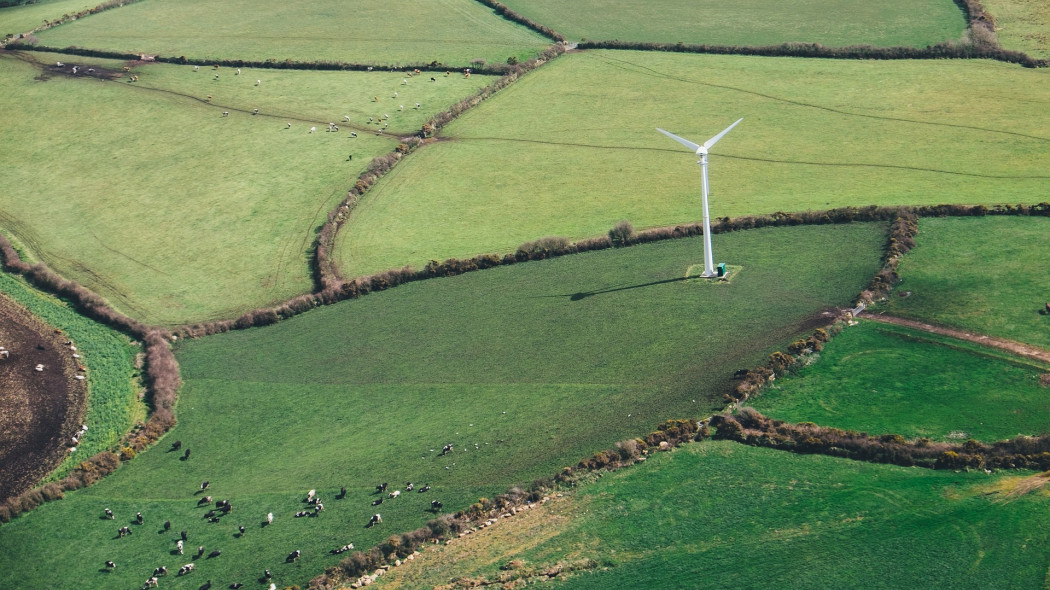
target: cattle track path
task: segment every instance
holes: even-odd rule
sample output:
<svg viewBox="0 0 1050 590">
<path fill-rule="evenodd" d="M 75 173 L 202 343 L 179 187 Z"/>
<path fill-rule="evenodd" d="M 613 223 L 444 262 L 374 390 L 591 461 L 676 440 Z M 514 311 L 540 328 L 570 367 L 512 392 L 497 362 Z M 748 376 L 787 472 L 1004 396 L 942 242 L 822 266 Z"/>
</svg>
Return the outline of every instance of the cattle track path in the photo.
<svg viewBox="0 0 1050 590">
<path fill-rule="evenodd" d="M 1050 364 L 1050 351 L 1024 343 L 996 337 L 927 323 L 895 316 L 863 312 L 858 317 L 878 322 L 903 326 L 916 329 L 935 334 L 948 336 L 1008 352 L 1021 357 L 1038 360 Z"/>
</svg>

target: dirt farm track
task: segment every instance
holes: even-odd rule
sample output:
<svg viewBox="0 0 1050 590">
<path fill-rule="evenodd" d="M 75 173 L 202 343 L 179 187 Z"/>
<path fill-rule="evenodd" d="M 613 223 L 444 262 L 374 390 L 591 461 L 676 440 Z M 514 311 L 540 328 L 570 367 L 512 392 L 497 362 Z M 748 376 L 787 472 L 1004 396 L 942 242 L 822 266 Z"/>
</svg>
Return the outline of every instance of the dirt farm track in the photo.
<svg viewBox="0 0 1050 590">
<path fill-rule="evenodd" d="M 9 358 L 0 358 L 0 498 L 16 495 L 28 489 L 58 465 L 71 445 L 71 438 L 79 428 L 86 398 L 86 384 L 75 379 L 77 368 L 66 341 L 65 335 L 50 328 L 34 318 L 18 304 L 0 294 L 0 345 L 9 351 Z M 39 363 L 45 367 L 43 371 L 34 370 Z"/>
</svg>

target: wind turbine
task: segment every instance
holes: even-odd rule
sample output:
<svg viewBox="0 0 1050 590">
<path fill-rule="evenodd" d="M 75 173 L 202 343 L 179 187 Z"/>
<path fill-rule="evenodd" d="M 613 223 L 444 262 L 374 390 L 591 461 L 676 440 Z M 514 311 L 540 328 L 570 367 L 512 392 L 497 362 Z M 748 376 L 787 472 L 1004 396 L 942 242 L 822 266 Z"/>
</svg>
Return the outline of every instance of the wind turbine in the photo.
<svg viewBox="0 0 1050 590">
<path fill-rule="evenodd" d="M 744 119 L 741 118 L 717 135 L 708 140 L 704 144 L 699 145 L 662 129 L 657 128 L 658 131 L 693 150 L 700 157 L 698 164 L 701 170 L 702 186 L 703 230 L 704 242 L 704 271 L 701 276 L 709 278 L 717 276 L 714 267 L 711 240 L 710 219 L 708 201 L 708 164 L 707 157 L 709 149 L 715 145 L 718 141 Z"/>
</svg>

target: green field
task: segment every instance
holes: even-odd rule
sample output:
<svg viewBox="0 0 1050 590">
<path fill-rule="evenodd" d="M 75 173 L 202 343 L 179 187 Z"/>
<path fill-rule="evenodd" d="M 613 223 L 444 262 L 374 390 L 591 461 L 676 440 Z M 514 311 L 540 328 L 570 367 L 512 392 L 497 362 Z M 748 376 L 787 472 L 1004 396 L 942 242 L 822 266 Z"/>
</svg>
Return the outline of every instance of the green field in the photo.
<svg viewBox="0 0 1050 590">
<path fill-rule="evenodd" d="M 171 324 L 234 316 L 248 309 L 278 302 L 312 289 L 308 259 L 314 236 L 329 209 L 341 200 L 373 156 L 392 151 L 398 139 L 374 134 L 365 117 L 391 114 L 391 130 L 411 130 L 425 117 L 473 91 L 484 80 L 442 77 L 440 83 L 400 85 L 402 78 L 394 74 L 330 72 L 251 71 L 219 70 L 219 81 L 208 67 L 195 72 L 191 66 L 154 65 L 137 68 L 138 84 L 68 76 L 7 55 L 0 57 L 0 76 L 7 90 L 0 98 L 0 138 L 4 140 L 6 160 L 20 165 L 0 167 L 0 227 L 56 271 L 102 295 L 118 310 L 148 323 Z M 48 55 L 39 59 L 77 64 L 115 67 L 119 62 Z M 349 114 L 360 133 L 352 139 L 346 126 L 340 133 L 325 133 L 329 121 L 342 121 Z M 412 106 L 400 113 L 392 97 L 397 89 Z M 286 100 L 297 86 L 297 101 Z"/>
<path fill-rule="evenodd" d="M 81 438 L 76 451 L 52 472 L 48 480 L 59 479 L 67 474 L 80 462 L 97 453 L 115 447 L 134 422 L 145 420 L 146 408 L 139 396 L 141 388 L 138 371 L 134 368 L 134 357 L 141 349 L 129 341 L 127 337 L 80 315 L 63 302 L 33 289 L 20 279 L 0 271 L 0 291 L 23 306 L 50 326 L 60 329 L 75 343 L 83 365 L 88 368 L 87 379 L 89 391 L 84 420 L 89 429 Z"/>
<path fill-rule="evenodd" d="M 505 4 L 519 13 L 545 25 L 574 40 L 613 40 L 643 42 L 759 46 L 795 42 L 818 43 L 827 46 L 867 45 L 921 47 L 960 38 L 966 26 L 965 18 L 957 6 L 947 0 L 890 0 L 879 2 L 865 2 L 861 0 L 804 0 L 788 3 L 771 0 L 739 0 L 731 3 L 712 0 L 587 0 L 580 2 L 560 2 L 556 0 L 508 0 Z"/>
<path fill-rule="evenodd" d="M 549 585 L 553 588 L 924 588 L 1041 588 L 1050 562 L 1043 549 L 1048 541 L 1045 490 L 1006 499 L 1022 477 L 936 471 L 856 462 L 822 456 L 799 455 L 723 442 L 689 444 L 669 454 L 659 454 L 640 465 L 608 475 L 551 504 L 506 521 L 448 547 L 426 549 L 423 560 L 395 569 L 381 579 L 380 588 L 430 588 L 461 576 L 498 578 L 501 566 L 516 558 L 527 568 L 542 569 L 559 561 L 593 560 L 599 567 Z"/>
<path fill-rule="evenodd" d="M 748 403 L 770 417 L 791 422 L 813 421 L 821 425 L 877 434 L 895 433 L 910 438 L 920 437 L 957 442 L 970 438 L 990 442 L 1018 436 L 1050 433 L 1050 406 L 1047 402 L 1047 389 L 1039 384 L 1039 375 L 1050 370 L 1045 364 L 1032 364 L 977 345 L 872 321 L 863 321 L 834 338 L 820 354 L 819 361 L 802 369 L 793 377 L 777 380 L 776 385 Z"/>
<path fill-rule="evenodd" d="M 560 469 L 622 439 L 643 434 L 668 417 L 700 416 L 716 409 L 734 368 L 756 365 L 775 347 L 793 339 L 822 309 L 846 303 L 877 267 L 885 230 L 881 223 L 755 230 L 719 236 L 720 256 L 744 268 L 729 285 L 681 281 L 686 267 L 700 259 L 698 239 L 679 240 L 498 268 L 453 278 L 420 282 L 309 312 L 276 325 L 181 342 L 176 352 L 185 382 L 178 404 L 179 425 L 160 443 L 100 483 L 0 527 L 0 586 L 65 587 L 74 581 L 104 588 L 140 583 L 153 567 L 192 561 L 164 553 L 173 547 L 173 534 L 156 534 L 161 521 L 171 519 L 174 531 L 188 529 L 192 545 L 223 550 L 223 557 L 198 563 L 198 574 L 171 586 L 194 589 L 205 579 L 246 582 L 270 566 L 280 584 L 303 583 L 338 560 L 325 552 L 350 541 L 365 549 L 391 533 L 414 529 L 425 521 L 430 499 L 440 499 L 449 511 Z M 202 480 L 211 480 L 214 499 L 231 498 L 237 510 L 218 525 L 202 521 L 192 494 Z M 411 493 L 375 508 L 369 505 L 373 486 L 381 482 L 432 484 L 430 494 Z M 109 506 L 125 520 L 139 510 L 150 520 L 129 539 L 113 540 L 119 524 L 97 518 Z M 318 489 L 328 509 L 320 518 L 292 519 L 307 489 Z M 193 453 L 185 463 L 165 448 L 177 438 Z M 298 566 L 280 565 L 285 555 L 298 547 L 304 555 Z M 367 530 L 362 527 L 374 511 L 383 514 L 383 526 Z M 107 558 L 122 564 L 111 575 L 96 572 Z M 260 530 L 257 523 L 271 510 L 278 517 L 273 527 Z M 455 443 L 453 455 L 438 457 L 442 444 Z M 234 539 L 237 524 L 251 527 L 243 539 Z M 341 485 L 349 489 L 345 501 L 332 498 Z M 789 256 L 797 261 L 791 270 L 781 263 Z"/>
<path fill-rule="evenodd" d="M 997 37 L 1001 45 L 1005 48 L 1024 52 L 1033 57 L 1050 60 L 1050 5 L 1033 0 L 983 0 L 983 5 L 994 18 Z"/>
<path fill-rule="evenodd" d="M 541 52 L 551 41 L 534 32 L 496 16 L 493 11 L 472 0 L 407 0 L 394 6 L 380 0 L 364 0 L 350 4 L 336 0 L 322 0 L 306 3 L 290 3 L 279 0 L 182 0 L 175 2 L 148 0 L 104 13 L 41 33 L 41 44 L 58 47 L 74 46 L 165 55 L 215 59 L 330 61 L 399 65 L 437 62 L 463 68 L 476 59 L 502 63 L 512 56 L 523 61 Z"/>
<path fill-rule="evenodd" d="M 96 6 L 101 2 L 89 0 L 57 0 L 45 1 L 32 4 L 4 8 L 0 8 L 0 36 L 4 36 L 10 33 L 16 36 L 30 31 L 40 26 L 46 21 L 52 21 L 61 18 L 64 14 L 73 13 Z"/>
<path fill-rule="evenodd" d="M 1050 107 L 1044 88 L 1050 72 L 985 61 L 860 61 L 663 54 L 651 52 L 591 51 L 560 57 L 449 124 L 437 143 L 420 150 L 368 194 L 339 236 L 336 255 L 346 276 L 492 251 L 511 251 L 520 244 L 549 234 L 577 238 L 602 234 L 623 218 L 640 228 L 695 221 L 700 218 L 700 183 L 694 155 L 655 131 L 656 126 L 703 142 L 742 116 L 745 120 L 718 144 L 711 155 L 711 214 L 715 217 L 860 205 L 1029 202 L 1050 190 L 1050 118 L 1038 116 Z"/>
<path fill-rule="evenodd" d="M 991 217 L 987 218 L 932 218 L 920 220 L 916 247 L 902 258 L 899 270 L 902 279 L 897 292 L 911 291 L 908 297 L 894 296 L 882 306 L 888 313 L 1019 341 L 1050 349 L 1050 316 L 1041 315 L 1046 301 L 1050 300 L 1050 279 L 1046 271 L 1050 262 L 1050 219 L 1031 217 Z"/>
</svg>

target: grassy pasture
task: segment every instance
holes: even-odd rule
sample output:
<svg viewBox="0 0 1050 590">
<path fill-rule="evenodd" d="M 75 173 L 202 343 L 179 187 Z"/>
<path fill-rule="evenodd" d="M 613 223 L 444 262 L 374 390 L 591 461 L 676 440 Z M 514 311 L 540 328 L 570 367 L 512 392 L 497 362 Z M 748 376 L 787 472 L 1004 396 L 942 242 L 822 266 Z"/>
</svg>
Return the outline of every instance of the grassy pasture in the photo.
<svg viewBox="0 0 1050 590">
<path fill-rule="evenodd" d="M 140 583 L 153 567 L 179 565 L 192 559 L 168 556 L 175 534 L 158 534 L 160 521 L 171 519 L 174 531 L 189 530 L 189 545 L 223 550 L 221 558 L 199 561 L 194 576 L 163 582 L 175 588 L 197 588 L 206 578 L 225 584 L 250 581 L 270 567 L 279 585 L 300 584 L 339 559 L 326 552 L 348 542 L 365 549 L 392 533 L 413 529 L 425 521 L 430 499 L 439 499 L 448 511 L 559 469 L 628 436 L 643 434 L 665 418 L 702 415 L 716 406 L 733 368 L 757 364 L 772 348 L 792 339 L 821 309 L 847 302 L 876 268 L 884 236 L 882 224 L 764 229 L 727 235 L 718 241 L 722 255 L 745 268 L 730 285 L 676 281 L 700 256 L 698 239 L 680 240 L 499 268 L 452 278 L 421 282 L 315 310 L 267 328 L 233 332 L 180 343 L 177 352 L 185 383 L 177 407 L 179 423 L 164 441 L 97 485 L 47 505 L 0 528 L 0 586 L 67 587 L 75 581 L 106 589 Z M 202 521 L 193 493 L 202 480 L 211 480 L 214 499 L 231 498 L 236 510 L 217 525 Z M 407 481 L 432 484 L 429 494 L 408 493 L 373 509 L 371 488 L 384 480 L 399 488 Z M 320 490 L 327 509 L 319 518 L 292 518 L 308 488 Z M 116 529 L 138 510 L 149 520 L 128 539 L 115 540 Z M 193 451 L 187 462 L 165 449 L 176 438 Z M 297 547 L 304 553 L 300 565 L 282 565 L 285 555 Z M 371 530 L 362 527 L 374 511 L 383 514 L 384 525 Z M 120 515 L 116 523 L 97 518 L 107 506 Z M 119 562 L 110 575 L 96 571 L 107 558 Z M 257 523 L 271 510 L 277 519 L 272 527 L 260 528 Z M 441 444 L 455 443 L 455 453 L 439 458 Z M 244 538 L 233 538 L 237 524 L 250 527 Z M 349 497 L 335 501 L 336 490 L 345 484 Z M 795 269 L 782 264 L 789 255 L 797 260 Z"/>
<path fill-rule="evenodd" d="M 0 98 L 0 109 L 5 113 L 0 129 L 6 160 L 20 165 L 0 168 L 0 226 L 56 271 L 104 296 L 120 311 L 150 323 L 171 324 L 231 316 L 311 289 L 307 250 L 327 211 L 340 200 L 373 156 L 391 151 L 398 140 L 363 132 L 355 140 L 347 133 L 323 133 L 326 123 L 365 108 L 372 96 L 393 83 L 393 79 L 346 73 L 306 73 L 299 80 L 303 106 L 288 109 L 303 118 L 286 130 L 286 113 L 251 115 L 252 109 L 270 105 L 279 110 L 283 93 L 295 84 L 296 74 L 283 71 L 270 91 L 267 78 L 256 88 L 249 72 L 206 84 L 213 74 L 183 66 L 154 65 L 138 69 L 140 85 L 70 76 L 7 56 L 0 58 L 0 75 L 6 90 Z M 114 63 L 48 55 L 42 59 L 85 65 Z M 460 89 L 435 90 L 431 96 L 451 101 Z M 216 102 L 206 103 L 207 94 L 215 94 Z M 318 126 L 318 133 L 307 133 L 311 124 Z"/>
<path fill-rule="evenodd" d="M 90 428 L 80 439 L 77 452 L 71 455 L 51 473 L 49 479 L 58 479 L 65 476 L 81 461 L 99 452 L 113 448 L 134 423 L 145 418 L 146 409 L 139 397 L 138 371 L 134 367 L 134 356 L 140 351 L 125 336 L 80 315 L 62 301 L 33 289 L 22 280 L 9 274 L 0 272 L 0 291 L 23 306 L 50 326 L 60 329 L 76 344 L 82 362 L 87 368 L 88 397 L 84 421 Z"/>
<path fill-rule="evenodd" d="M 1042 90 L 1050 73 L 985 61 L 909 61 L 887 62 L 663 54 L 650 52 L 591 51 L 560 57 L 461 117 L 442 132 L 442 140 L 419 151 L 369 193 L 339 236 L 336 255 L 345 273 L 350 276 L 436 259 L 515 249 L 520 243 L 550 234 L 577 238 L 602 234 L 623 218 L 640 228 L 699 220 L 700 182 L 694 156 L 654 130 L 656 126 L 702 142 L 742 116 L 745 120 L 719 143 L 711 157 L 711 212 L 715 217 L 872 204 L 922 204 L 1032 201 L 1050 188 L 1050 119 L 1038 115 L 1050 108 L 1050 100 Z"/>
<path fill-rule="evenodd" d="M 320 60 L 398 65 L 438 62 L 464 68 L 474 59 L 503 63 L 512 56 L 524 61 L 540 52 L 551 40 L 496 16 L 492 10 L 470 0 L 407 0 L 395 6 L 380 0 L 367 0 L 350 3 L 328 0 L 292 4 L 281 0 L 182 0 L 178 2 L 151 1 L 133 4 L 50 30 L 39 36 L 43 44 L 60 47 L 75 46 L 198 58 L 266 59 L 315 61 Z"/>
<path fill-rule="evenodd" d="M 423 558 L 381 577 L 380 588 L 429 588 L 460 576 L 499 578 L 500 566 L 515 558 L 538 570 L 562 560 L 593 559 L 600 567 L 549 585 L 555 588 L 798 588 L 1041 587 L 1050 561 L 1042 549 L 1048 541 L 1044 507 L 1048 494 L 1041 490 L 1007 500 L 1006 496 L 1024 477 L 947 472 L 862 463 L 821 456 L 799 455 L 723 442 L 694 443 L 585 485 L 569 496 L 461 540 L 454 546 L 428 549 Z"/>
<path fill-rule="evenodd" d="M 899 270 L 902 281 L 896 290 L 913 292 L 909 297 L 893 297 L 883 305 L 889 313 L 1015 340 L 1050 349 L 1050 316 L 1040 315 L 1046 301 L 1050 300 L 1050 282 L 1046 270 L 1050 264 L 1050 221 L 1044 218 L 992 217 L 988 218 L 932 218 L 920 220 L 916 247 L 902 259 Z"/>
<path fill-rule="evenodd" d="M 970 343 L 890 325 L 864 321 L 834 338 L 820 354 L 820 361 L 801 369 L 797 375 L 776 381 L 776 386 L 748 403 L 768 416 L 793 422 L 811 421 L 823 425 L 878 434 L 897 433 L 909 438 L 924 436 L 936 440 L 974 439 L 991 442 L 1021 435 L 1037 435 L 1050 432 L 1046 387 L 1039 385 L 1039 375 L 1048 371 L 1048 366 L 1026 362 Z"/>
<path fill-rule="evenodd" d="M 140 76 L 139 86 L 198 97 L 212 96 L 211 105 L 251 112 L 256 107 L 263 114 L 285 119 L 301 130 L 315 124 L 323 132 L 329 122 L 336 122 L 342 131 L 375 134 L 382 127 L 386 134 L 406 136 L 415 135 L 434 114 L 492 82 L 495 77 L 476 75 L 466 78 L 460 74 L 429 73 L 417 77 L 405 72 L 342 72 L 253 68 L 219 68 L 183 66 L 163 67 L 148 66 L 135 69 Z M 354 145 L 344 133 L 340 138 L 347 141 L 347 151 L 352 153 Z M 367 150 L 359 154 L 364 165 L 371 154 Z M 344 116 L 350 116 L 350 124 L 346 123 Z M 390 126 L 381 127 L 381 119 Z"/>
<path fill-rule="evenodd" d="M 1030 0 L 984 0 L 983 5 L 993 15 L 996 28 L 996 35 L 1001 45 L 1005 48 L 1024 52 L 1036 58 L 1050 59 L 1050 6 L 1046 3 Z"/>
<path fill-rule="evenodd" d="M 101 2 L 89 0 L 47 0 L 28 5 L 0 8 L 0 37 L 9 33 L 16 35 L 28 32 L 42 25 L 45 20 L 52 21 L 61 18 L 64 14 L 76 12 L 96 6 Z"/>
<path fill-rule="evenodd" d="M 960 38 L 966 26 L 963 14 L 952 2 L 944 0 L 892 0 L 874 3 L 861 0 L 805 0 L 788 4 L 772 0 L 744 0 L 730 3 L 713 1 L 661 0 L 650 2 L 639 0 L 590 0 L 568 3 L 555 0 L 508 0 L 505 4 L 517 12 L 548 26 L 571 39 L 700 44 L 756 46 L 796 42 L 818 43 L 828 46 L 868 45 L 921 47 Z"/>
</svg>

